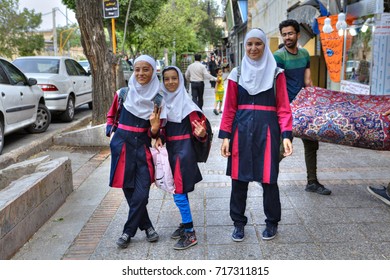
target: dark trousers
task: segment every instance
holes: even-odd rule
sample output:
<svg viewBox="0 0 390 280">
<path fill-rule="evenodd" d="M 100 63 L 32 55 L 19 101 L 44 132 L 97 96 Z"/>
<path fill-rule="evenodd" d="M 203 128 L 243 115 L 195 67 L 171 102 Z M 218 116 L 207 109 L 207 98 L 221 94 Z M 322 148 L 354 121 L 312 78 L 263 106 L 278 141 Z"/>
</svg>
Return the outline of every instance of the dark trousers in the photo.
<svg viewBox="0 0 390 280">
<path fill-rule="evenodd" d="M 247 224 L 247 218 L 245 215 L 248 186 L 249 183 L 236 180 L 232 180 L 232 186 L 230 202 L 230 216 L 234 223 L 234 226 L 245 225 Z M 262 184 L 263 190 L 263 204 L 264 212 L 266 217 L 265 221 L 266 225 L 277 225 L 281 218 L 281 205 L 280 201 L 278 185 L 276 184 Z"/>
<path fill-rule="evenodd" d="M 308 181 L 317 180 L 317 150 L 319 149 L 319 145 L 318 141 L 309 140 L 305 139 L 302 139 L 302 140 L 304 147 L 304 151 L 305 159 L 307 174 L 307 179 Z"/>
<path fill-rule="evenodd" d="M 203 106 L 203 105 L 204 83 L 205 82 L 191 82 L 191 86 L 192 100 L 196 103 L 201 110 Z"/>
<path fill-rule="evenodd" d="M 302 140 L 304 147 L 304 151 L 305 161 L 307 173 L 307 180 L 310 181 L 317 180 L 317 151 L 319 148 L 319 142 L 314 140 L 302 139 Z M 283 153 L 284 153 L 284 149 L 282 141 L 281 140 L 280 153 L 280 158 L 279 156 L 280 161 L 284 158 Z"/>
<path fill-rule="evenodd" d="M 152 226 L 152 224 L 148 215 L 147 207 L 149 195 L 149 188 L 145 188 L 145 186 L 140 186 L 133 188 L 123 188 L 124 194 L 130 209 L 129 210 L 128 217 L 127 221 L 124 226 L 123 233 L 127 233 L 131 237 L 135 236 L 136 232 L 138 228 L 141 230 L 145 230 Z"/>
</svg>

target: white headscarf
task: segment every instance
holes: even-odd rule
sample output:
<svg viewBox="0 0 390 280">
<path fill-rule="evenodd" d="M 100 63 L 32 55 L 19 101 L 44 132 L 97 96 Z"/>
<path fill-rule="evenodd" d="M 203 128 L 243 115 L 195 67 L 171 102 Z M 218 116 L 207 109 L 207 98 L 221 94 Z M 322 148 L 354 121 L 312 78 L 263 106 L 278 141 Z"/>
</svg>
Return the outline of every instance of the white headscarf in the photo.
<svg viewBox="0 0 390 280">
<path fill-rule="evenodd" d="M 149 63 L 153 67 L 153 72 L 151 81 L 147 85 L 142 85 L 137 82 L 135 78 L 135 73 L 133 73 L 129 80 L 128 87 L 129 85 L 129 91 L 125 100 L 124 105 L 125 109 L 130 112 L 134 115 L 138 117 L 143 119 L 148 120 L 154 109 L 154 104 L 153 99 L 160 90 L 160 84 L 156 72 L 156 64 L 155 60 L 151 57 L 147 55 L 142 55 L 135 59 L 134 63 L 134 67 L 136 67 L 137 62 L 142 61 Z M 166 116 L 164 108 L 160 114 L 160 118 L 164 120 Z"/>
<path fill-rule="evenodd" d="M 250 38 L 258 38 L 263 42 L 265 46 L 264 51 L 262 57 L 258 60 L 252 60 L 245 54 L 241 62 L 241 75 L 239 79 L 239 83 L 250 95 L 254 95 L 272 88 L 274 80 L 275 70 L 277 66 L 276 62 L 272 53 L 267 43 L 266 35 L 262 30 L 258 29 L 252 29 L 246 34 L 244 42 L 244 46 L 246 46 L 247 40 Z M 236 82 L 237 82 L 237 70 L 235 67 L 227 78 Z"/>
<path fill-rule="evenodd" d="M 183 75 L 179 68 L 173 66 L 169 66 L 169 70 L 171 68 L 176 70 L 178 74 L 179 80 L 179 85 L 175 92 L 171 92 L 167 90 L 163 82 L 163 77 L 162 79 L 161 90 L 162 88 L 163 97 L 165 102 L 165 106 L 167 111 L 167 120 L 171 122 L 179 123 L 188 115 L 193 111 L 197 111 L 202 112 L 202 111 L 192 100 L 189 96 L 185 88 Z"/>
</svg>

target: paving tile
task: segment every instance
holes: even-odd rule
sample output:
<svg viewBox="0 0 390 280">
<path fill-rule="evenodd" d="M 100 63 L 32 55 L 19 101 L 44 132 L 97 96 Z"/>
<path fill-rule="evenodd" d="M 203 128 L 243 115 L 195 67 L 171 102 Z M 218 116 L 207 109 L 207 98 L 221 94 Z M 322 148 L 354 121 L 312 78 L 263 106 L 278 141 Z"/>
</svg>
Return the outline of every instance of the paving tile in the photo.
<svg viewBox="0 0 390 280">
<path fill-rule="evenodd" d="M 264 241 L 260 244 L 265 261 L 266 260 L 321 260 L 326 258 L 320 249 L 319 246 L 314 243 L 310 243 L 282 244 L 277 243 L 277 240 L 272 240 L 270 241 Z"/>
<path fill-rule="evenodd" d="M 242 243 L 244 242 L 235 242 L 231 244 L 219 245 L 208 245 L 207 250 L 208 248 L 208 258 L 206 259 L 213 260 L 262 260 L 263 256 L 259 245 L 247 244 Z"/>
<path fill-rule="evenodd" d="M 332 260 L 376 260 L 385 259 L 381 253 L 378 249 L 378 244 L 370 242 L 344 242 L 342 243 L 321 243 L 319 244 L 321 251 L 325 254 L 325 259 Z"/>
</svg>

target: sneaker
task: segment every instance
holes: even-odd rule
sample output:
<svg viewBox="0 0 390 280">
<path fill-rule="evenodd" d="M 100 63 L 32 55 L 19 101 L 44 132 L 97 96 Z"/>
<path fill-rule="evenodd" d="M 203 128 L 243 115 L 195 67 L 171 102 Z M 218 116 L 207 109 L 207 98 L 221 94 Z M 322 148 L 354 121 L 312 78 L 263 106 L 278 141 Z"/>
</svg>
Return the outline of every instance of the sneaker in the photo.
<svg viewBox="0 0 390 280">
<path fill-rule="evenodd" d="M 277 233 L 277 226 L 273 225 L 267 225 L 265 229 L 262 234 L 262 239 L 265 240 L 269 240 L 274 239 Z"/>
<path fill-rule="evenodd" d="M 116 241 L 117 246 L 123 249 L 127 248 L 129 244 L 131 239 L 129 235 L 125 233 L 123 233 L 120 238 Z"/>
<path fill-rule="evenodd" d="M 183 235 L 184 237 L 184 227 L 182 223 L 180 223 L 179 227 L 171 234 L 171 238 L 174 239 L 180 239 Z"/>
<path fill-rule="evenodd" d="M 238 226 L 235 226 L 234 230 L 232 234 L 232 237 L 233 241 L 239 242 L 243 241 L 245 236 L 244 231 L 244 226 L 242 225 Z"/>
<path fill-rule="evenodd" d="M 215 115 L 218 115 L 219 114 L 217 110 L 215 108 L 213 111 Z"/>
<path fill-rule="evenodd" d="M 390 196 L 388 195 L 385 187 L 381 188 L 374 188 L 370 186 L 368 187 L 367 188 L 368 192 L 385 203 L 385 204 L 390 205 Z"/>
<path fill-rule="evenodd" d="M 148 228 L 145 232 L 146 234 L 146 240 L 150 242 L 154 242 L 158 240 L 159 239 L 159 235 L 158 234 L 153 227 Z"/>
<path fill-rule="evenodd" d="M 305 189 L 305 191 L 319 193 L 317 194 L 326 195 L 330 195 L 331 193 L 331 191 L 330 190 L 326 188 L 316 180 L 317 181 L 309 181 Z"/>
<path fill-rule="evenodd" d="M 184 232 L 184 234 L 180 239 L 174 246 L 173 248 L 176 250 L 183 250 L 188 248 L 197 244 L 197 240 L 196 236 L 195 231 L 191 232 Z"/>
</svg>

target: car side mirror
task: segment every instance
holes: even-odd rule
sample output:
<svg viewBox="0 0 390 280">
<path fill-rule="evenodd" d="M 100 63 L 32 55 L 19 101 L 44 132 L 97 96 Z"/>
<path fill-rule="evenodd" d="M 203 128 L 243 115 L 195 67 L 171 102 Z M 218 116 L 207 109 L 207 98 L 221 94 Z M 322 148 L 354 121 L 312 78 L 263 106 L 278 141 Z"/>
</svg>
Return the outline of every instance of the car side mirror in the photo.
<svg viewBox="0 0 390 280">
<path fill-rule="evenodd" d="M 37 80 L 34 78 L 29 78 L 28 81 L 28 85 L 31 86 L 36 85 L 37 84 Z"/>
</svg>

